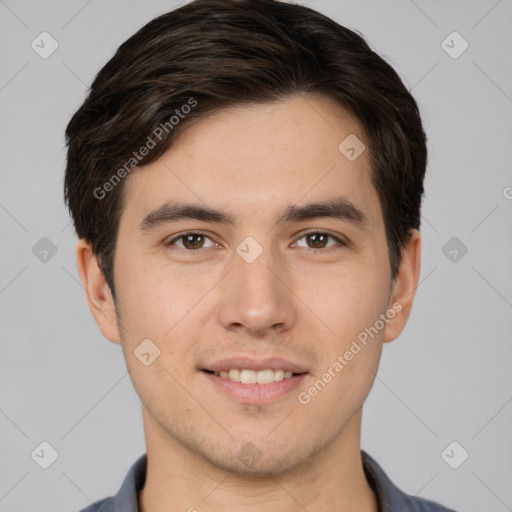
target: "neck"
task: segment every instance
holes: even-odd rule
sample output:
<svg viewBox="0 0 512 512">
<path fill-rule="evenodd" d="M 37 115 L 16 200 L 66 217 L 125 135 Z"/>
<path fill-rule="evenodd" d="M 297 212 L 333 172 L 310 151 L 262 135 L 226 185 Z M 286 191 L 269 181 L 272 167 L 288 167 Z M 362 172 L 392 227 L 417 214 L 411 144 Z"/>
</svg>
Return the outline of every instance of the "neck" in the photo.
<svg viewBox="0 0 512 512">
<path fill-rule="evenodd" d="M 241 512 L 293 512 L 298 509 L 351 512 L 378 512 L 376 497 L 365 477 L 360 452 L 361 411 L 356 413 L 342 433 L 331 443 L 311 458 L 287 473 L 278 475 L 253 475 L 230 472 L 216 467 L 197 453 L 193 453 L 161 430 L 161 429 L 144 409 L 144 427 L 146 435 L 147 457 L 147 469 L 145 486 L 139 494 L 139 508 L 141 512 L 149 512 L 154 510 L 201 512 L 214 512 L 235 508 Z"/>
</svg>

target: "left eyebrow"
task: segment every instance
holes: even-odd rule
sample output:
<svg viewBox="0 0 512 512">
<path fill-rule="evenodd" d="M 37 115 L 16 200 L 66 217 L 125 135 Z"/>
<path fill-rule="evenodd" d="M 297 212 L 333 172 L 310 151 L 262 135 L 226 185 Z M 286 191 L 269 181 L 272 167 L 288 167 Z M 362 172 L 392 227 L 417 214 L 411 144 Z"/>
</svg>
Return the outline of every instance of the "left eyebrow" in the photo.
<svg viewBox="0 0 512 512">
<path fill-rule="evenodd" d="M 323 201 L 311 203 L 301 206 L 291 204 L 286 207 L 281 214 L 277 216 L 276 224 L 287 222 L 300 221 L 318 218 L 332 218 L 353 223 L 356 227 L 365 228 L 369 226 L 369 220 L 366 214 L 357 206 L 342 196 Z M 169 201 L 147 214 L 140 224 L 139 229 L 143 232 L 149 231 L 160 225 L 188 219 L 232 226 L 236 223 L 236 217 L 226 210 L 213 208 L 194 203 L 171 202 Z"/>
</svg>

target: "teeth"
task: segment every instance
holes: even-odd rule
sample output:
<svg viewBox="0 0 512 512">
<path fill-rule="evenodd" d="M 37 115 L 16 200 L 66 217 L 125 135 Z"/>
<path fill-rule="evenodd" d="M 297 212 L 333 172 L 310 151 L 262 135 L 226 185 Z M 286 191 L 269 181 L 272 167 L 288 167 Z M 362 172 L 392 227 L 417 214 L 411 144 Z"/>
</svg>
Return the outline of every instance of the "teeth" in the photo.
<svg viewBox="0 0 512 512">
<path fill-rule="evenodd" d="M 284 379 L 285 372 L 283 371 L 285 370 L 274 370 L 274 377 L 275 381 L 279 381 Z"/>
<path fill-rule="evenodd" d="M 256 379 L 258 384 L 266 384 L 271 383 L 275 381 L 274 375 L 274 371 L 270 369 L 268 370 L 264 370 L 256 372 Z"/>
<path fill-rule="evenodd" d="M 229 379 L 235 382 L 240 382 L 241 380 L 240 375 L 240 371 L 237 369 L 230 369 L 228 373 L 228 375 Z"/>
<path fill-rule="evenodd" d="M 294 374 L 290 371 L 285 371 L 281 369 L 271 370 L 273 369 L 268 369 L 256 371 L 245 369 L 231 369 L 229 370 L 224 370 L 213 372 L 218 376 L 228 379 L 235 382 L 240 382 L 244 384 L 267 384 L 289 378 Z"/>
<path fill-rule="evenodd" d="M 245 369 L 240 371 L 240 379 L 241 383 L 246 384 L 255 384 L 257 381 L 257 372 L 250 370 L 245 370 Z"/>
</svg>

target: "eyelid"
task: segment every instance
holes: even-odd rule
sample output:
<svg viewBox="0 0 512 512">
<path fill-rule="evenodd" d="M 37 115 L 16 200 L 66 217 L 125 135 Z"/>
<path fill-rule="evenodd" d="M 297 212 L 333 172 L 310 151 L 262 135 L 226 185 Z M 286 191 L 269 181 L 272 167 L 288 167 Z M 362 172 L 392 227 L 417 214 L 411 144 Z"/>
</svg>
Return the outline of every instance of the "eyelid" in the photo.
<svg viewBox="0 0 512 512">
<path fill-rule="evenodd" d="M 334 239 L 339 244 L 325 248 L 313 249 L 315 248 L 304 248 L 312 251 L 329 252 L 330 250 L 338 248 L 341 246 L 347 246 L 348 242 L 342 236 L 333 234 L 328 231 L 326 231 L 319 229 L 312 229 L 295 235 L 295 240 L 294 244 L 301 239 L 308 235 L 317 234 L 322 234 Z M 189 235 L 195 235 L 193 234 L 202 235 L 218 245 L 212 237 L 204 231 L 198 230 L 192 230 L 190 231 L 183 232 L 174 236 L 168 241 L 163 243 L 167 247 L 173 247 L 175 242 Z M 189 253 L 197 253 L 201 251 L 201 249 L 183 249 L 177 246 L 177 250 Z"/>
</svg>

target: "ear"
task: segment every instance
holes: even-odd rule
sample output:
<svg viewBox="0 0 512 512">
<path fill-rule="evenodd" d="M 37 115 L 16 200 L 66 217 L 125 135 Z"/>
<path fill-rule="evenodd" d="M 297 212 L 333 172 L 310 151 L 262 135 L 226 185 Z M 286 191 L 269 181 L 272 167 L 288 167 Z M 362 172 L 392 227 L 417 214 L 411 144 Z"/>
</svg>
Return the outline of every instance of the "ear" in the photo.
<svg viewBox="0 0 512 512">
<path fill-rule="evenodd" d="M 91 245 L 84 240 L 86 239 L 80 239 L 77 244 L 76 249 L 76 254 L 78 269 L 89 307 L 91 312 L 94 317 L 97 324 L 104 337 L 115 343 L 120 343 L 120 338 L 115 306 L 114 300 L 103 273 L 100 269 L 96 255 L 93 253 Z"/>
<path fill-rule="evenodd" d="M 392 284 L 392 288 L 389 308 L 395 311 L 395 316 L 389 320 L 386 326 L 384 338 L 384 342 L 390 342 L 397 338 L 403 329 L 409 317 L 419 278 L 421 259 L 421 236 L 418 230 L 413 229 L 409 240 L 402 250 L 402 259 L 396 279 Z"/>
</svg>

